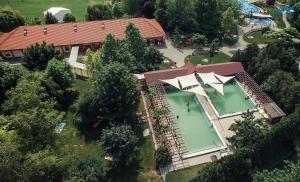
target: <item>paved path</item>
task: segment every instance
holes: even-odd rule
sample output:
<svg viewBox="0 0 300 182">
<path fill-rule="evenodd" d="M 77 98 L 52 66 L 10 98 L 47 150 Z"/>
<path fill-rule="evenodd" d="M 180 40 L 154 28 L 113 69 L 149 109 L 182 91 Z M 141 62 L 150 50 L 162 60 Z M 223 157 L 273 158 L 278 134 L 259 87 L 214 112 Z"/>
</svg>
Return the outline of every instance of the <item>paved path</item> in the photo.
<svg viewBox="0 0 300 182">
<path fill-rule="evenodd" d="M 183 66 L 185 63 L 184 64 L 185 57 L 192 54 L 194 50 L 195 49 L 179 49 L 172 46 L 170 41 L 168 40 L 166 40 L 166 47 L 162 48 L 158 48 L 159 51 L 166 57 L 170 59 L 175 62 L 176 62 L 176 66 L 179 67 Z"/>
</svg>

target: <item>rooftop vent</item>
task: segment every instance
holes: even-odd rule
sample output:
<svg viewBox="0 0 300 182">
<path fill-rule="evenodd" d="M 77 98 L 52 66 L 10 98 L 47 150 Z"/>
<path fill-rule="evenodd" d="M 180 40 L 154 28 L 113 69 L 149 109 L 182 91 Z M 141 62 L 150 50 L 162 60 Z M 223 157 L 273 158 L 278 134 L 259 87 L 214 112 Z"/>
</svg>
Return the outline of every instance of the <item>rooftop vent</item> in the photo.
<svg viewBox="0 0 300 182">
<path fill-rule="evenodd" d="M 25 36 L 27 36 L 28 31 L 26 30 L 28 29 L 24 29 L 23 34 Z"/>
<path fill-rule="evenodd" d="M 78 25 L 75 25 L 73 26 L 74 32 L 77 32 L 78 27 L 76 26 Z"/>
<path fill-rule="evenodd" d="M 46 33 L 47 35 L 47 27 L 44 27 L 43 31 L 45 35 Z"/>
<path fill-rule="evenodd" d="M 105 24 L 103 22 L 101 27 L 103 31 L 105 28 Z"/>
</svg>

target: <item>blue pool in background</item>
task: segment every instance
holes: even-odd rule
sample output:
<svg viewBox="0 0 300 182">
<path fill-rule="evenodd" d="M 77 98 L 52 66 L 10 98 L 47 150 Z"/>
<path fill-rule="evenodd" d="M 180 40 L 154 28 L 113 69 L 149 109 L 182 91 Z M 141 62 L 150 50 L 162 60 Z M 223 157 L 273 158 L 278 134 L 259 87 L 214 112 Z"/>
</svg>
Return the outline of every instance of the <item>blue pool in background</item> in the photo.
<svg viewBox="0 0 300 182">
<path fill-rule="evenodd" d="M 284 6 L 284 7 L 279 10 L 279 11 L 281 14 L 288 13 L 294 13 L 295 12 L 293 8 L 289 6 Z"/>
<path fill-rule="evenodd" d="M 241 4 L 241 12 L 245 14 L 250 14 L 250 12 L 255 13 L 261 13 L 262 11 L 263 10 L 259 7 L 255 5 L 248 2 L 248 0 L 239 0 L 239 1 Z"/>
<path fill-rule="evenodd" d="M 273 19 L 272 21 L 270 18 L 256 19 L 258 18 L 249 18 L 248 23 L 251 25 L 261 25 L 265 27 L 267 26 L 271 26 L 274 25 Z"/>
</svg>

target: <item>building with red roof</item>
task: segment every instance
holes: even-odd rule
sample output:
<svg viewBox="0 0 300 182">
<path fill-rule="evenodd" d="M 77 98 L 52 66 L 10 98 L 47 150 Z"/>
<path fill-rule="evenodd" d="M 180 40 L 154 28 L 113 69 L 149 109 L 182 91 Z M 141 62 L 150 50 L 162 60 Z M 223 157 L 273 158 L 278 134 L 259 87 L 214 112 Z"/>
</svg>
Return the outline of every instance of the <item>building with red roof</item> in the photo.
<svg viewBox="0 0 300 182">
<path fill-rule="evenodd" d="M 152 19 L 142 18 L 133 18 L 131 19 L 122 19 L 108 20 L 84 22 L 78 22 L 58 24 L 44 25 L 22 26 L 18 27 L 10 32 L 0 35 L 0 53 L 5 58 L 22 57 L 24 49 L 33 44 L 45 42 L 48 44 L 53 44 L 57 50 L 64 52 L 69 52 L 73 46 L 79 46 L 81 51 L 88 48 L 95 49 L 100 48 L 107 34 L 112 33 L 116 38 L 121 40 L 125 38 L 125 29 L 129 22 L 132 22 L 140 31 L 142 36 L 149 42 L 164 41 L 165 37 L 165 33 L 160 24 L 156 21 Z"/>
</svg>

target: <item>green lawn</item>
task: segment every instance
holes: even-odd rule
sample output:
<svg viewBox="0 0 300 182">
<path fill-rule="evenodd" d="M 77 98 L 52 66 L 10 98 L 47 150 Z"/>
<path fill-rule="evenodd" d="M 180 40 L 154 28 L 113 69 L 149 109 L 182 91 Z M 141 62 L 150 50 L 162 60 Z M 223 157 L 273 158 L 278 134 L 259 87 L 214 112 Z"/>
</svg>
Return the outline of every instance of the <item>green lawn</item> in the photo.
<svg viewBox="0 0 300 182">
<path fill-rule="evenodd" d="M 153 157 L 154 153 L 154 145 L 151 136 L 145 137 L 142 136 L 142 131 L 147 128 L 149 128 L 148 123 L 142 124 L 137 124 L 137 123 L 133 125 L 136 134 L 137 133 L 140 139 L 139 145 L 139 149 L 137 153 L 137 157 L 131 166 L 125 169 L 120 173 L 116 173 L 110 174 L 108 172 L 108 177 L 115 182 L 143 182 L 147 181 L 152 182 L 161 182 L 160 177 L 156 174 L 155 167 L 155 161 Z M 76 153 L 83 154 L 89 154 L 99 156 L 107 165 L 107 161 L 104 161 L 103 156 L 104 154 L 102 149 L 98 142 L 100 133 L 99 131 L 88 131 L 88 135 L 83 135 L 76 127 L 74 123 L 79 119 L 77 114 L 74 113 L 72 107 L 70 107 L 69 111 L 67 111 L 64 122 L 66 123 L 64 130 L 59 134 L 58 143 L 59 150 L 66 154 L 72 154 Z M 88 81 L 80 79 L 76 79 L 74 86 L 81 94 L 90 90 L 91 86 Z M 142 102 L 141 101 L 138 111 L 144 114 L 145 110 Z"/>
<path fill-rule="evenodd" d="M 203 64 L 201 65 L 211 64 L 222 63 L 230 61 L 230 59 L 231 57 L 221 52 L 219 53 L 214 55 L 214 57 L 210 57 L 209 55 L 205 55 L 189 56 L 188 60 L 189 59 L 193 62 L 191 63 L 198 64 Z M 204 60 L 206 59 L 207 61 Z"/>
<path fill-rule="evenodd" d="M 262 31 L 254 31 L 249 33 L 248 33 L 243 36 L 244 40 L 249 43 L 263 44 L 267 44 L 275 41 L 275 39 L 273 39 L 267 38 L 263 36 Z"/>
<path fill-rule="evenodd" d="M 279 13 L 277 8 L 272 7 L 268 7 L 267 10 L 270 15 L 271 15 L 273 20 L 275 21 L 279 28 L 284 28 L 286 27 L 284 22 L 282 18 L 282 14 Z"/>
<path fill-rule="evenodd" d="M 166 182 L 186 182 L 190 180 L 198 174 L 198 170 L 199 171 L 206 165 L 204 164 L 199 164 L 201 165 L 192 166 L 192 167 L 181 170 L 171 172 L 166 175 Z"/>
<path fill-rule="evenodd" d="M 23 16 L 28 17 L 37 17 L 41 18 L 42 21 L 43 19 L 43 12 L 49 8 L 52 7 L 60 7 L 69 8 L 78 21 L 84 20 L 85 15 L 87 6 L 93 4 L 106 1 L 107 0 L 0 0 L 0 7 L 10 7 L 19 11 Z"/>
</svg>

